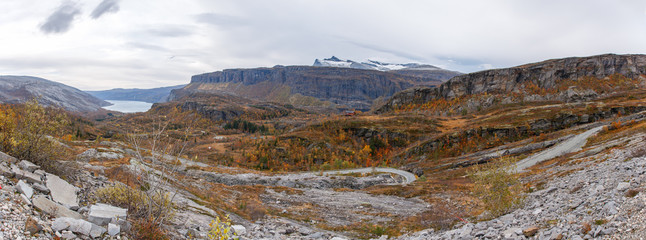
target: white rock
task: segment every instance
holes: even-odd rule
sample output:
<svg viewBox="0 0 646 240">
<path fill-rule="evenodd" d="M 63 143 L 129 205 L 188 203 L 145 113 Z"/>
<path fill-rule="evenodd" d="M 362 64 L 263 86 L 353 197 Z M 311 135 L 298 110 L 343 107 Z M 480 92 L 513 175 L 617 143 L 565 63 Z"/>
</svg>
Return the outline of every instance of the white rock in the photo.
<svg viewBox="0 0 646 240">
<path fill-rule="evenodd" d="M 107 230 L 103 227 L 93 224 L 92 225 L 89 236 L 94 237 L 92 238 L 97 238 L 103 235 L 106 231 Z"/>
<path fill-rule="evenodd" d="M 39 195 L 33 198 L 33 203 L 34 207 L 46 213 L 55 217 L 67 217 L 77 219 L 81 219 L 82 217 L 80 214 L 65 207 L 48 199 L 43 195 Z"/>
<path fill-rule="evenodd" d="M 25 195 L 24 194 L 20 194 L 22 200 L 23 200 L 25 204 L 30 205 L 32 204 L 30 199 Z"/>
<path fill-rule="evenodd" d="M 235 225 L 231 226 L 231 227 L 235 232 L 238 236 L 243 235 L 246 233 L 246 228 L 244 226 L 240 225 Z"/>
<path fill-rule="evenodd" d="M 53 200 L 71 209 L 78 209 L 79 208 L 77 193 L 76 195 L 77 188 L 55 175 L 49 174 L 48 173 L 47 178 L 46 187 L 50 190 L 51 194 Z"/>
<path fill-rule="evenodd" d="M 16 189 L 23 194 L 30 200 L 33 195 L 34 191 L 33 188 L 23 181 L 21 180 L 19 180 L 16 186 Z"/>
<path fill-rule="evenodd" d="M 11 163 L 16 163 L 17 161 L 17 159 L 4 153 L 5 152 L 0 152 L 0 161 Z"/>
<path fill-rule="evenodd" d="M 114 236 L 120 233 L 120 226 L 115 224 L 109 223 L 108 226 L 108 233 L 110 236 Z"/>
<path fill-rule="evenodd" d="M 48 194 L 50 192 L 48 188 L 44 185 L 39 183 L 37 183 L 32 186 L 34 189 L 46 194 Z"/>
<path fill-rule="evenodd" d="M 630 183 L 626 182 L 623 182 L 619 183 L 617 187 L 616 186 L 617 191 L 622 191 L 626 190 L 630 187 Z"/>
<path fill-rule="evenodd" d="M 78 237 L 75 234 L 70 231 L 66 231 L 62 233 L 61 236 L 62 239 L 75 239 Z"/>
<path fill-rule="evenodd" d="M 345 238 L 338 237 L 334 237 L 329 240 L 348 240 Z"/>
<path fill-rule="evenodd" d="M 35 170 L 40 169 L 40 166 L 34 164 L 28 161 L 24 160 L 23 160 L 19 162 L 18 165 L 20 168 L 26 171 L 31 172 L 33 173 Z"/>
<path fill-rule="evenodd" d="M 88 216 L 88 220 L 96 224 L 103 226 L 111 222 L 112 218 L 126 219 L 127 215 L 127 209 L 116 207 L 110 205 L 104 204 L 100 204 L 91 205 Z"/>
</svg>

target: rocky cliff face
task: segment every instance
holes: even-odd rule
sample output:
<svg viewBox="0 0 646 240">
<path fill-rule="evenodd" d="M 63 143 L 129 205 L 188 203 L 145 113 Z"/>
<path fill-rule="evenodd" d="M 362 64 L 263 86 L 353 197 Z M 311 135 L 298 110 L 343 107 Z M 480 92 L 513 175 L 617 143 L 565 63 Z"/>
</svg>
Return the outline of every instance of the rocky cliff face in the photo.
<svg viewBox="0 0 646 240">
<path fill-rule="evenodd" d="M 175 100 L 194 93 L 210 93 L 223 92 L 263 101 L 268 101 L 303 106 L 353 108 L 361 110 L 369 110 L 373 101 L 381 97 L 388 97 L 399 91 L 415 86 L 424 81 L 422 78 L 379 71 L 344 68 L 297 66 L 277 66 L 272 68 L 240 69 L 233 69 L 193 76 L 190 84 L 182 89 L 172 91 L 170 99 Z"/>
<path fill-rule="evenodd" d="M 75 88 L 59 83 L 36 77 L 22 76 L 0 76 L 0 102 L 9 103 L 21 103 L 36 98 L 42 104 L 46 106 L 61 107 L 69 111 L 82 112 L 86 112 L 99 110 L 103 106 L 108 106 L 110 104 Z"/>
<path fill-rule="evenodd" d="M 492 94 L 503 93 L 515 93 L 524 94 L 524 85 L 530 83 L 542 89 L 554 89 L 559 82 L 568 79 L 577 80 L 583 77 L 593 77 L 602 79 L 615 74 L 619 74 L 629 78 L 639 78 L 646 73 L 646 55 L 619 55 L 609 54 L 588 57 L 576 57 L 551 60 L 504 69 L 495 69 L 457 76 L 444 83 L 436 88 L 418 88 L 406 90 L 395 95 L 382 107 L 377 112 L 383 112 L 388 111 L 398 106 L 409 104 L 417 104 L 427 102 L 433 99 L 444 98 L 451 99 L 467 95 L 486 93 Z"/>
</svg>

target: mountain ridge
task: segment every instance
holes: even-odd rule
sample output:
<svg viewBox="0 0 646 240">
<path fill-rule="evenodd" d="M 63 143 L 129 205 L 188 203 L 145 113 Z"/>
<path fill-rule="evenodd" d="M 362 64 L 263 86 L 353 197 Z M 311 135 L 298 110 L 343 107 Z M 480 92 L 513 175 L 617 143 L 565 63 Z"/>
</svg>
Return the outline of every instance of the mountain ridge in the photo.
<svg viewBox="0 0 646 240">
<path fill-rule="evenodd" d="M 0 102 L 9 103 L 23 103 L 35 98 L 42 104 L 46 106 L 61 107 L 67 110 L 77 112 L 88 112 L 100 110 L 104 106 L 108 106 L 111 104 L 80 90 L 64 84 L 41 78 L 29 76 L 15 76 L 5 75 L 0 77 Z"/>
<path fill-rule="evenodd" d="M 387 112 L 405 105 L 416 104 L 422 104 L 439 98 L 453 99 L 465 96 L 479 94 L 516 93 L 528 93 L 526 88 L 528 84 L 539 89 L 554 89 L 562 80 L 577 80 L 583 77 L 604 78 L 617 74 L 633 79 L 643 78 L 646 73 L 646 55 L 631 54 L 627 55 L 606 54 L 586 57 L 573 57 L 549 60 L 521 65 L 515 67 L 480 71 L 454 77 L 435 88 L 427 88 L 423 87 L 405 90 L 392 96 L 377 112 Z M 579 88 L 586 88 L 584 85 Z"/>
</svg>

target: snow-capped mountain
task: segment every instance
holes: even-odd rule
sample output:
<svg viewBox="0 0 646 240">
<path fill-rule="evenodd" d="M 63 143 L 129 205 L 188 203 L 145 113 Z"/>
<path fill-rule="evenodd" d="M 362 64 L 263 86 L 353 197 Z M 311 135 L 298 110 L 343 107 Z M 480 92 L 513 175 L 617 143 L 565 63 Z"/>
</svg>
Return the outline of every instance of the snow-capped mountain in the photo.
<svg viewBox="0 0 646 240">
<path fill-rule="evenodd" d="M 407 69 L 414 70 L 444 70 L 442 69 L 431 65 L 425 64 L 412 63 L 402 64 L 397 64 L 387 63 L 371 60 L 367 60 L 364 62 L 357 62 L 352 60 L 348 60 L 342 59 L 332 56 L 331 58 L 321 59 L 316 59 L 313 66 L 324 67 L 340 67 L 349 68 L 364 69 L 384 71 L 390 71 Z"/>
<path fill-rule="evenodd" d="M 460 72 L 443 69 L 432 65 L 426 64 L 413 63 L 399 64 L 387 63 L 371 60 L 367 60 L 363 62 L 358 62 L 351 60 L 342 59 L 332 56 L 331 58 L 321 59 L 316 59 L 313 65 L 315 67 L 333 67 L 350 68 L 371 70 L 386 71 L 397 74 L 418 77 L 422 78 L 425 85 L 436 85 L 445 81 L 455 76 L 462 75 Z"/>
</svg>

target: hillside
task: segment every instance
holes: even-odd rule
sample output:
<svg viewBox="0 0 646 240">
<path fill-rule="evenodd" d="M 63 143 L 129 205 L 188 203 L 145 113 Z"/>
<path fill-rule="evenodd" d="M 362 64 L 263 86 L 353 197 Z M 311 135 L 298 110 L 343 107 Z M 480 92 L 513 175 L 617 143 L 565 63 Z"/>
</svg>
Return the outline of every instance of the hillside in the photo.
<svg viewBox="0 0 646 240">
<path fill-rule="evenodd" d="M 415 86 L 425 84 L 425 80 L 421 78 L 380 71 L 347 68 L 295 66 L 278 66 L 271 68 L 241 69 L 230 69 L 222 71 L 197 75 L 191 78 L 191 83 L 184 88 L 172 91 L 170 99 L 175 100 L 193 93 L 213 93 L 222 92 L 258 100 L 288 104 L 298 107 L 369 110 L 375 100 L 388 97 L 397 92 Z"/>
<path fill-rule="evenodd" d="M 579 101 L 586 99 L 592 99 L 609 94 L 617 87 L 633 87 L 618 79 L 609 83 L 603 83 L 610 77 L 620 75 L 629 79 L 642 79 L 646 71 L 646 55 L 621 55 L 608 54 L 588 57 L 577 57 L 549 60 L 510 68 L 489 70 L 457 76 L 444 83 L 436 88 L 420 88 L 410 89 L 396 94 L 383 106 L 377 112 L 386 112 L 414 105 L 422 105 L 440 99 L 455 100 L 453 99 L 471 100 L 470 106 L 462 106 L 459 110 L 476 107 L 486 107 L 492 105 L 492 96 L 501 95 L 497 100 L 507 103 L 515 102 L 558 101 L 564 102 Z"/>
<path fill-rule="evenodd" d="M 137 89 L 139 88 L 129 89 L 117 88 L 108 90 L 96 91 L 85 91 L 88 93 L 100 99 L 105 100 L 120 100 L 139 101 L 151 103 L 158 103 L 167 101 L 170 94 L 171 90 L 178 89 L 183 87 L 186 85 L 179 85 L 173 86 L 148 89 Z"/>
<path fill-rule="evenodd" d="M 89 94 L 75 88 L 59 83 L 41 78 L 25 76 L 0 76 L 0 102 L 7 103 L 22 103 L 35 98 L 43 105 L 48 106 L 61 107 L 69 111 L 82 112 L 96 111 L 110 104 Z"/>
</svg>

